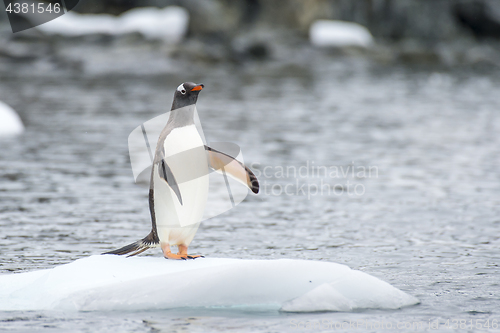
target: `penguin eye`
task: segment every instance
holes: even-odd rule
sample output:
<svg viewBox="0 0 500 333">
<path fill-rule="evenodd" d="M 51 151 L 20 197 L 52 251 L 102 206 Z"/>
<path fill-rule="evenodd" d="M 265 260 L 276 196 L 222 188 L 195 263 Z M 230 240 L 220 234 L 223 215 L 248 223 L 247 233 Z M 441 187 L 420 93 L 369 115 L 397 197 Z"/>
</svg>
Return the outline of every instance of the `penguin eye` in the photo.
<svg viewBox="0 0 500 333">
<path fill-rule="evenodd" d="M 187 94 L 186 93 L 186 90 L 184 86 L 184 84 L 180 84 L 177 88 L 176 90 L 182 94 L 183 95 Z"/>
</svg>

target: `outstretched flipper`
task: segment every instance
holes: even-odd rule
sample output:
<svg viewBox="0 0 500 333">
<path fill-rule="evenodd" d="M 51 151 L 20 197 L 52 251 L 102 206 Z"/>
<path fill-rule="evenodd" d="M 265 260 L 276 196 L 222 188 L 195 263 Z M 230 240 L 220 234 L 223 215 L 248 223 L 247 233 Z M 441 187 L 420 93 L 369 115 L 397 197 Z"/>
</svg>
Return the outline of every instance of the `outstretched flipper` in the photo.
<svg viewBox="0 0 500 333">
<path fill-rule="evenodd" d="M 205 145 L 205 149 L 207 150 L 208 154 L 209 166 L 216 171 L 220 173 L 225 172 L 233 178 L 249 188 L 253 193 L 257 194 L 259 191 L 259 183 L 256 177 L 250 169 L 240 162 L 234 158 L 224 153 L 214 149 Z"/>
</svg>

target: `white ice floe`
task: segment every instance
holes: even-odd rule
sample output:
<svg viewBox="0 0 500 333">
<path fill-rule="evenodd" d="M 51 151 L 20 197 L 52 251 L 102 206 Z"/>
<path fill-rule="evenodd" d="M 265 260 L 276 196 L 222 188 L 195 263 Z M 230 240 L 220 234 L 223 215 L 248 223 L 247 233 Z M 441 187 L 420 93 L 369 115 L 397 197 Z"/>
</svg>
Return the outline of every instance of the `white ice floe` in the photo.
<svg viewBox="0 0 500 333">
<path fill-rule="evenodd" d="M 367 47 L 371 46 L 374 42 L 373 38 L 368 29 L 363 26 L 356 23 L 331 20 L 318 20 L 311 25 L 309 32 L 310 41 L 314 46 L 323 47 L 339 47 L 352 46 Z"/>
<path fill-rule="evenodd" d="M 0 311 L 21 310 L 76 310 L 85 311 L 108 310 L 135 310 L 164 309 L 184 307 L 260 307 L 291 312 L 330 311 L 346 311 L 369 308 L 380 309 L 394 309 L 419 303 L 417 299 L 372 276 L 340 264 L 325 262 L 283 259 L 277 260 L 251 260 L 208 258 L 184 261 L 176 261 L 153 257 L 135 257 L 129 258 L 109 255 L 87 257 L 52 269 L 24 273 L 0 275 Z"/>
<path fill-rule="evenodd" d="M 11 136 L 20 134 L 24 131 L 24 127 L 22 122 L 20 118 L 16 112 L 12 108 L 0 100 L 0 137 L 5 136 Z"/>
<path fill-rule="evenodd" d="M 150 39 L 162 39 L 171 42 L 179 42 L 185 36 L 188 27 L 189 15 L 186 9 L 176 6 L 169 6 L 161 9 L 150 7 L 132 9 L 118 16 L 114 16 L 106 14 L 81 14 L 71 11 L 53 20 L 36 27 L 45 33 L 72 36 L 77 36 L 93 34 L 102 34 L 117 35 L 129 33 L 138 32 Z"/>
</svg>

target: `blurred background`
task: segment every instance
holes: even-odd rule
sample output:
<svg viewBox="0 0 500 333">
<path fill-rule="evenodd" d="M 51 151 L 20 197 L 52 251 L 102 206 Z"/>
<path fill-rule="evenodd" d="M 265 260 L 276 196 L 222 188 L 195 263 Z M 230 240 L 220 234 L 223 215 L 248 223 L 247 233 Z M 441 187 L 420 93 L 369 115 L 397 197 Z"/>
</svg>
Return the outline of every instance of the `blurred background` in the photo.
<svg viewBox="0 0 500 333">
<path fill-rule="evenodd" d="M 394 313 L 367 312 L 350 314 L 304 315 L 303 320 L 327 318 L 337 320 L 360 319 L 374 320 L 456 318 L 487 319 L 499 315 L 500 207 L 500 1 L 491 0 L 203 0 L 161 1 L 81 0 L 74 10 L 46 24 L 13 34 L 6 14 L 0 4 L 0 140 L 0 274 L 51 267 L 122 246 L 148 234 L 150 225 L 146 190 L 134 184 L 127 145 L 128 134 L 142 123 L 169 110 L 175 88 L 185 80 L 206 84 L 198 102 L 198 112 L 208 141 L 231 141 L 241 146 L 245 162 L 259 175 L 261 194 L 249 197 L 235 209 L 203 223 L 190 248 L 193 253 L 214 257 L 253 258 L 296 258 L 335 261 L 372 274 L 419 298 L 423 304 Z M 286 326 L 290 317 L 206 312 L 207 318 L 225 316 L 225 320 L 190 318 L 199 314 L 179 312 L 153 314 L 76 315 L 70 320 L 63 316 L 34 313 L 0 314 L 1 322 L 11 328 L 27 328 L 42 324 L 61 329 L 106 327 L 107 331 L 131 329 L 169 329 L 172 317 L 178 325 L 196 324 L 211 331 L 279 331 Z M 356 173 L 292 175 L 278 173 L 280 167 L 312 170 L 312 166 L 355 168 Z M 371 174 L 357 174 L 361 167 L 378 171 Z M 317 191 L 326 183 L 331 191 Z M 159 249 L 145 255 L 161 256 Z"/>
</svg>

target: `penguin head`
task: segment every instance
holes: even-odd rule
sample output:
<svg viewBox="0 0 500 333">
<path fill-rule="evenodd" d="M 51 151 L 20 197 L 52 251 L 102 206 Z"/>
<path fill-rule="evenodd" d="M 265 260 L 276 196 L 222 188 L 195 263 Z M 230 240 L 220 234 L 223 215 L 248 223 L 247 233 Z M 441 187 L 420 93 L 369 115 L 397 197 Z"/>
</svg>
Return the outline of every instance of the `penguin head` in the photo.
<svg viewBox="0 0 500 333">
<path fill-rule="evenodd" d="M 196 84 L 192 82 L 185 82 L 178 86 L 175 92 L 172 107 L 171 109 L 173 110 L 184 107 L 189 105 L 196 104 L 199 92 L 203 89 L 204 85 L 202 84 Z"/>
</svg>

